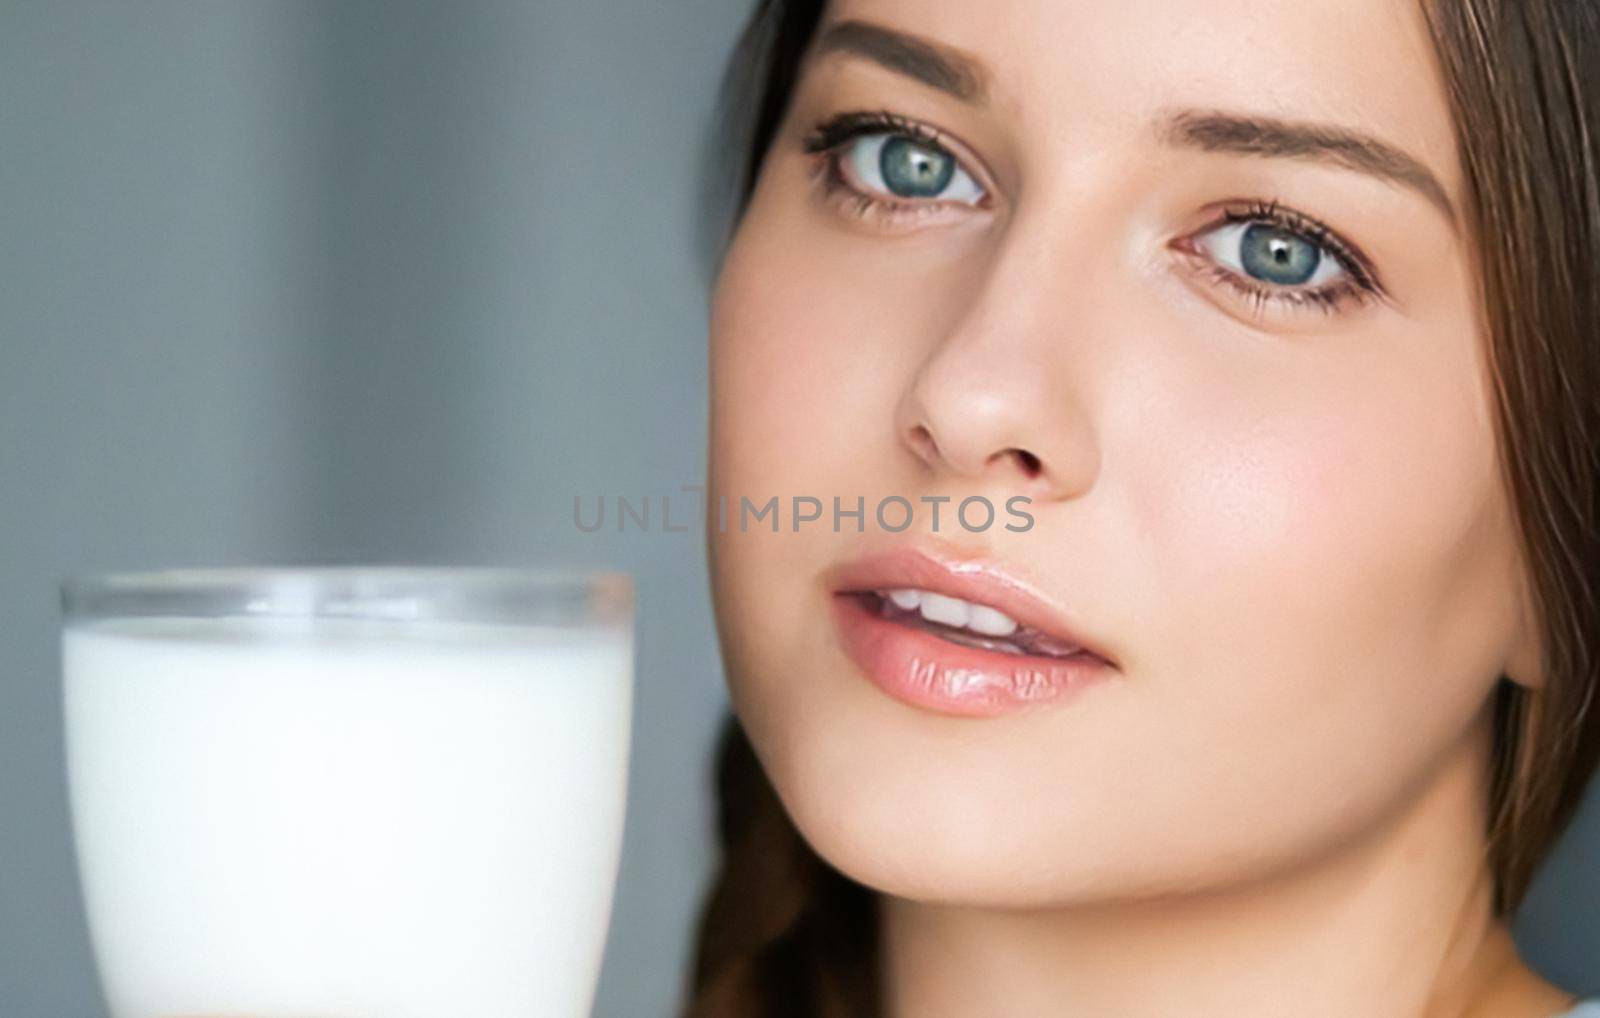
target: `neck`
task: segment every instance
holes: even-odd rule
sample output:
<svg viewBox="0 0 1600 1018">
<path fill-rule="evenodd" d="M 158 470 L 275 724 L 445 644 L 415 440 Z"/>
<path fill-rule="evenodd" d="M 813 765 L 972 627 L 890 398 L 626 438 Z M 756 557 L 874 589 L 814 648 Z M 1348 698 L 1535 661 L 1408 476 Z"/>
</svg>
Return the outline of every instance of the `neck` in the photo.
<svg viewBox="0 0 1600 1018">
<path fill-rule="evenodd" d="M 1486 722 L 1437 768 L 1420 792 L 1368 832 L 1315 860 L 1229 887 L 1170 897 L 1022 910 L 928 903 L 884 896 L 880 908 L 886 1018 L 954 1018 L 972 1014 L 1161 1016 L 1193 1015 L 1409 1018 L 1468 1018 L 1505 987 L 1519 965 L 1506 926 L 1491 916 L 1492 881 L 1482 848 L 1488 739 Z M 1494 1014 L 1547 1015 L 1555 1010 L 1506 1010 Z"/>
</svg>

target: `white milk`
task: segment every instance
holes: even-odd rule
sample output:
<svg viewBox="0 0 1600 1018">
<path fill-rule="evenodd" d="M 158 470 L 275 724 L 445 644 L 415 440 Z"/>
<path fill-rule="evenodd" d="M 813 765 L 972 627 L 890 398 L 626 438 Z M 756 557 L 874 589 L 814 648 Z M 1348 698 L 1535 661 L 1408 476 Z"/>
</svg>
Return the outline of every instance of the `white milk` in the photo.
<svg viewBox="0 0 1600 1018">
<path fill-rule="evenodd" d="M 540 629 L 458 623 L 389 623 L 339 619 L 116 619 L 71 626 L 63 634 L 66 731 L 73 820 L 94 947 L 114 1018 L 210 1015 L 312 1018 L 578 1018 L 591 1010 L 620 853 L 631 712 L 632 641 L 626 629 Z"/>
</svg>

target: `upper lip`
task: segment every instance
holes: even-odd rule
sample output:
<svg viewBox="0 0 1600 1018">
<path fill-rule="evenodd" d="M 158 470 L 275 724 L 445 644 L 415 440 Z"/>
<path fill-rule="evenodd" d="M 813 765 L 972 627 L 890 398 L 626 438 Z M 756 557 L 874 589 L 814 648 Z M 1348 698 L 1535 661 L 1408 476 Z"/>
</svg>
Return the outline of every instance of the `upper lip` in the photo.
<svg viewBox="0 0 1600 1018">
<path fill-rule="evenodd" d="M 926 590 L 994 607 L 1019 623 L 1076 646 L 1115 667 L 1117 663 L 1101 646 L 1066 621 L 1061 611 L 1050 604 L 1030 583 L 1007 571 L 991 558 L 964 557 L 911 547 L 870 554 L 838 564 L 824 573 L 824 581 L 831 592 L 878 591 L 906 588 Z"/>
</svg>

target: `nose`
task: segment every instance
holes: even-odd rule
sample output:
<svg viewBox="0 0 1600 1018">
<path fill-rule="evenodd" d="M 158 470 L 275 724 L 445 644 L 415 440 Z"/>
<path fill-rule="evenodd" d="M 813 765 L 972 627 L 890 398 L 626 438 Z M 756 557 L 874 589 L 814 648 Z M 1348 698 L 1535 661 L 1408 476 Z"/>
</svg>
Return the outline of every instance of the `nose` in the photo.
<svg viewBox="0 0 1600 1018">
<path fill-rule="evenodd" d="M 1098 452 L 1086 398 L 1090 372 L 1080 334 L 1066 324 L 1074 313 L 1071 295 L 1064 295 L 1060 276 L 1041 269 L 1042 260 L 1013 251 L 997 264 L 964 312 L 917 368 L 897 406 L 895 427 L 904 446 L 931 472 L 994 484 L 1039 500 L 1066 499 L 1091 487 L 1099 468 Z"/>
</svg>

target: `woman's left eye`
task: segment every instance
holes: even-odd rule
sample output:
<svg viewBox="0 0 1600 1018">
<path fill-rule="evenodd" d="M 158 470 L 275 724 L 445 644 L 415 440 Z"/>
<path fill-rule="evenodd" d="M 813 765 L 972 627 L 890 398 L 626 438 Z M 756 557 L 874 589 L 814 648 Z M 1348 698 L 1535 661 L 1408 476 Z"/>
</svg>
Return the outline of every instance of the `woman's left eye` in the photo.
<svg viewBox="0 0 1600 1018">
<path fill-rule="evenodd" d="M 1239 274 L 1274 286 L 1324 288 L 1350 275 L 1337 256 L 1312 239 L 1274 224 L 1256 221 L 1229 222 L 1195 238 L 1195 244 L 1223 266 Z"/>
<path fill-rule="evenodd" d="M 1224 212 L 1223 223 L 1175 241 L 1173 247 L 1204 261 L 1204 270 L 1212 280 L 1242 294 L 1252 302 L 1254 311 L 1260 315 L 1269 304 L 1294 310 L 1309 309 L 1332 313 L 1347 303 L 1363 304 L 1386 295 L 1367 259 L 1352 245 L 1321 223 L 1273 203 L 1253 203 L 1246 210 Z"/>
</svg>

